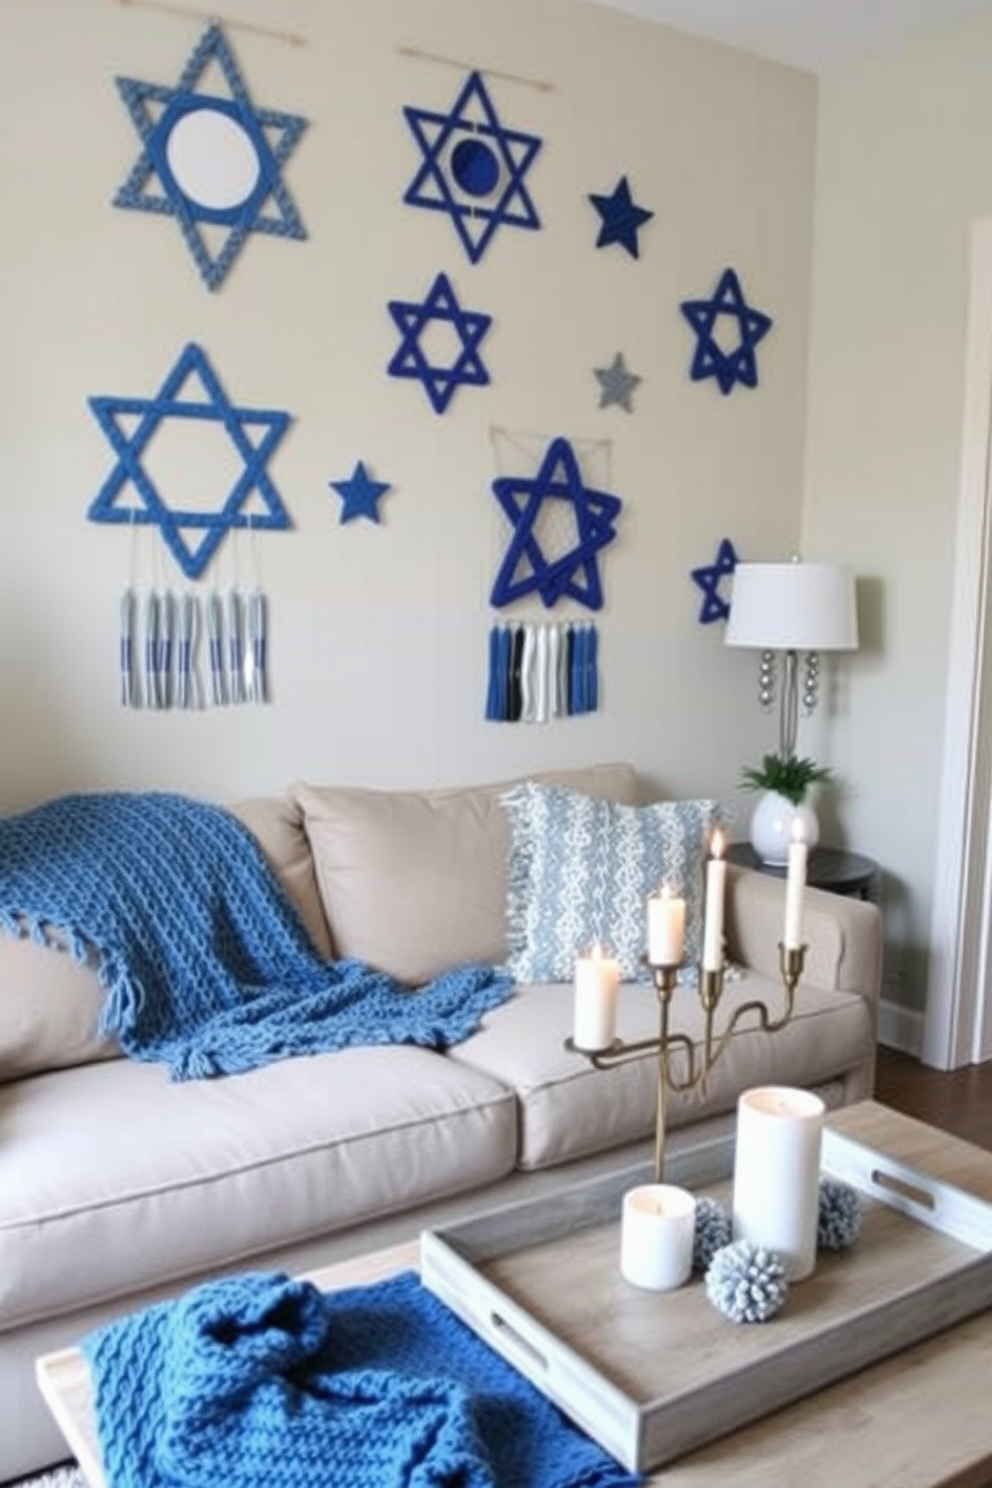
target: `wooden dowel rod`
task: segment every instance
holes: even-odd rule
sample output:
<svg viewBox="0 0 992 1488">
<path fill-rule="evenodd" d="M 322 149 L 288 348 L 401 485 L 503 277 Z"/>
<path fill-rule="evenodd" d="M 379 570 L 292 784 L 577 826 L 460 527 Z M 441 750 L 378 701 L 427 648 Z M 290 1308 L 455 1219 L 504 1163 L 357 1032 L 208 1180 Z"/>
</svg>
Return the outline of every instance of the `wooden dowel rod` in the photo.
<svg viewBox="0 0 992 1488">
<path fill-rule="evenodd" d="M 173 3 L 168 0 L 115 0 L 120 5 L 149 9 L 203 21 L 219 22 L 228 28 L 245 30 L 296 46 L 306 45 L 305 38 L 298 34 L 278 30 L 235 17 L 221 16 L 212 11 L 207 11 L 191 6 Z"/>
<path fill-rule="evenodd" d="M 536 79 L 513 73 L 489 68 L 480 68 L 457 59 L 407 45 L 398 45 L 396 49 L 400 54 L 422 60 L 428 60 L 469 72 L 478 71 L 488 76 L 514 82 L 546 92 L 554 91 L 554 84 L 544 80 Z"/>
</svg>

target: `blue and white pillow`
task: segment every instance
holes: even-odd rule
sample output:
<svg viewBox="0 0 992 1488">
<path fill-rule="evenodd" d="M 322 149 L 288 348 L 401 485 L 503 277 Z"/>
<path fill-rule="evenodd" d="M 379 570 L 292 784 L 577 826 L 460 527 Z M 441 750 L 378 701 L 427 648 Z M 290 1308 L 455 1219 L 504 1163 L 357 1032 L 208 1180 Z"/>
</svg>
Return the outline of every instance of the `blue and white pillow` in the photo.
<svg viewBox="0 0 992 1488">
<path fill-rule="evenodd" d="M 719 821 L 719 806 L 712 800 L 666 802 L 638 807 L 615 804 L 565 788 L 525 782 L 501 796 L 512 829 L 508 872 L 507 957 L 505 968 L 519 983 L 566 982 L 573 979 L 576 958 L 598 940 L 618 961 L 622 981 L 646 979 L 649 974 L 640 962 L 646 948 L 647 897 L 665 883 L 686 898 L 685 980 L 692 980 L 701 954 L 705 859 L 712 831 Z"/>
</svg>

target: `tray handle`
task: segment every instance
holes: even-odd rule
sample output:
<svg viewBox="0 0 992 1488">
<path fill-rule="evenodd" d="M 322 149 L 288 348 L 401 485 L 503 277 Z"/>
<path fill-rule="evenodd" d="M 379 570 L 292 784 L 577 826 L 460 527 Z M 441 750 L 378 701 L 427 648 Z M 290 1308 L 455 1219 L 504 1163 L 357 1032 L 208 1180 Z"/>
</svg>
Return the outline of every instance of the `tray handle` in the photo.
<svg viewBox="0 0 992 1488">
<path fill-rule="evenodd" d="M 905 1214 L 984 1253 L 992 1252 L 992 1204 L 955 1186 L 933 1178 L 828 1127 L 823 1133 L 822 1166 L 824 1173 L 852 1184 L 862 1192 Z"/>
<path fill-rule="evenodd" d="M 897 1196 L 912 1206 L 922 1208 L 932 1214 L 937 1210 L 937 1197 L 933 1191 L 917 1181 L 911 1181 L 898 1173 L 892 1172 L 880 1167 L 873 1167 L 870 1176 L 873 1186 L 884 1194 L 888 1193 Z"/>
<path fill-rule="evenodd" d="M 545 1355 L 511 1323 L 499 1312 L 490 1310 L 490 1325 L 511 1348 L 515 1348 L 527 1358 L 532 1367 L 537 1367 L 547 1374 L 549 1367 L 549 1362 Z"/>
</svg>

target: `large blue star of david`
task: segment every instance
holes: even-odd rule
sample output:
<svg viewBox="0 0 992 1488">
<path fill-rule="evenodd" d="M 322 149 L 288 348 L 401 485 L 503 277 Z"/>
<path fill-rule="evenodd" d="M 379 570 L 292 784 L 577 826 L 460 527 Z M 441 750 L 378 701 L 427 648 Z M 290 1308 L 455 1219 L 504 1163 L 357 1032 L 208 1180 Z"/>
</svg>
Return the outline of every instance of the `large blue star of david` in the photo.
<svg viewBox="0 0 992 1488">
<path fill-rule="evenodd" d="M 574 450 L 567 439 L 559 435 L 550 442 L 535 477 L 498 477 L 492 484 L 493 492 L 515 531 L 491 591 L 491 604 L 501 608 L 530 593 L 537 593 L 547 608 L 553 607 L 560 598 L 569 597 L 595 611 L 602 607 L 603 597 L 596 555 L 617 537 L 614 524 L 622 508 L 622 501 L 612 494 L 585 487 Z M 533 530 L 544 501 L 565 501 L 574 507 L 577 541 L 571 549 L 549 562 L 543 553 Z"/>
<path fill-rule="evenodd" d="M 435 413 L 443 414 L 459 385 L 484 386 L 491 380 L 479 353 L 479 347 L 492 322 L 492 317 L 482 313 L 463 310 L 446 275 L 440 272 L 423 303 L 388 301 L 389 311 L 402 335 L 401 343 L 388 365 L 387 372 L 396 378 L 411 378 L 421 381 Z M 430 365 L 420 343 L 420 337 L 429 324 L 436 321 L 451 326 L 461 341 L 461 351 L 450 365 Z"/>
<path fill-rule="evenodd" d="M 214 291 L 222 282 L 250 232 L 302 239 L 307 233 L 279 173 L 308 122 L 301 117 L 254 106 L 220 26 L 215 22 L 205 31 L 174 88 L 118 77 L 115 82 L 144 148 L 114 199 L 115 206 L 174 216 L 178 221 L 188 248 L 207 287 Z M 176 173 L 169 143 L 192 121 L 211 124 L 237 145 L 247 174 L 236 200 L 202 200 L 190 193 Z M 230 92 L 229 99 L 197 90 L 198 83 L 213 61 L 219 65 Z M 227 230 L 216 252 L 211 252 L 203 228 Z"/>
<path fill-rule="evenodd" d="M 773 318 L 747 305 L 736 271 L 728 267 L 722 274 L 711 300 L 689 300 L 681 303 L 680 310 L 697 335 L 697 343 L 690 370 L 692 381 L 715 377 L 723 395 L 728 395 L 737 382 L 752 388 L 757 386 L 758 376 L 755 348 L 773 326 Z M 740 342 L 731 350 L 725 352 L 716 334 L 721 316 L 737 321 Z"/>
<path fill-rule="evenodd" d="M 404 114 L 424 159 L 402 199 L 410 205 L 448 213 L 471 263 L 478 263 L 500 224 L 537 230 L 541 224 L 523 180 L 542 144 L 539 138 L 502 126 L 479 72 L 471 72 L 449 114 L 405 106 Z"/>
<path fill-rule="evenodd" d="M 711 565 L 697 567 L 691 570 L 691 578 L 703 591 L 704 597 L 699 616 L 699 623 L 708 624 L 721 619 L 729 619 L 730 603 L 719 594 L 719 585 L 724 578 L 733 574 L 738 561 L 736 552 L 730 540 L 725 538 L 720 541 L 715 562 Z"/>
<path fill-rule="evenodd" d="M 291 421 L 289 413 L 236 407 L 228 401 L 203 349 L 189 342 L 153 399 L 93 396 L 88 401 L 118 460 L 86 513 L 93 522 L 156 525 L 184 574 L 191 579 L 199 578 L 225 535 L 232 528 L 284 530 L 291 526 L 290 518 L 264 466 Z M 217 512 L 170 509 L 140 463 L 144 452 L 163 419 L 199 419 L 221 424 L 245 465 Z M 204 396 L 196 399 L 184 386 L 198 378 Z M 265 511 L 246 510 L 258 496 Z M 127 492 L 129 500 L 122 506 L 121 499 Z M 245 432 L 260 427 L 262 434 Z M 136 505 L 132 493 L 141 499 Z"/>
</svg>

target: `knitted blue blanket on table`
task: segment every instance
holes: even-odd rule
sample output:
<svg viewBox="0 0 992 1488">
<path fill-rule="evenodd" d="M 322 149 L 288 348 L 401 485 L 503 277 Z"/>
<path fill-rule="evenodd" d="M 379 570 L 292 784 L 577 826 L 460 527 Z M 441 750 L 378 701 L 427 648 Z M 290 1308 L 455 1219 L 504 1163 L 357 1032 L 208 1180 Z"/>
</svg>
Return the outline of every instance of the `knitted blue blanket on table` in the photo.
<svg viewBox="0 0 992 1488">
<path fill-rule="evenodd" d="M 412 1044 L 443 1050 L 475 1030 L 484 1012 L 509 997 L 513 982 L 487 966 L 467 966 L 449 972 L 415 993 L 357 960 L 322 961 L 249 830 L 224 809 L 172 793 L 110 792 L 62 797 L 0 822 L 0 929 L 44 941 L 46 925 L 58 929 L 79 961 L 95 948 L 106 996 L 99 1026 L 133 1058 L 165 1063 L 176 1080 L 245 1071 L 280 1058 L 355 1045 Z"/>
<path fill-rule="evenodd" d="M 106 1326 L 82 1340 L 94 1383 L 97 1432 L 106 1479 L 115 1488 L 455 1488 L 634 1488 L 641 1480 L 619 1466 L 464 1325 L 409 1272 L 372 1286 L 324 1295 L 311 1284 L 273 1272 L 255 1272 L 203 1284 L 173 1302 L 160 1303 Z"/>
</svg>

